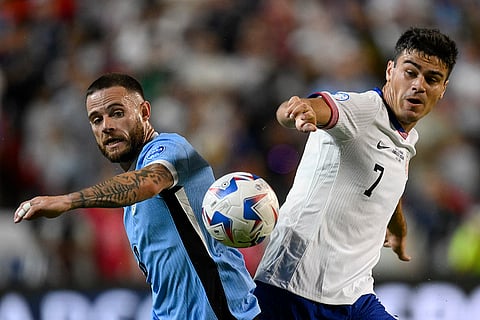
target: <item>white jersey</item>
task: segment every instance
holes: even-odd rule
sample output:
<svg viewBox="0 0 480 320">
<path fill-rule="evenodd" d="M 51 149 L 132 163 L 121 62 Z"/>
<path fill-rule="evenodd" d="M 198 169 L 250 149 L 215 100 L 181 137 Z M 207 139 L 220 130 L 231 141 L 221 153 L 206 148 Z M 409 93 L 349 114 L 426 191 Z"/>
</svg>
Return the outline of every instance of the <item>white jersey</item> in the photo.
<svg viewBox="0 0 480 320">
<path fill-rule="evenodd" d="M 383 100 L 379 89 L 360 93 L 343 92 L 333 95 L 325 92 L 319 93 L 332 110 L 332 118 L 326 127 L 310 134 L 292 187 L 280 211 L 279 219 L 255 276 L 257 280 L 285 289 L 308 299 L 325 304 L 352 304 L 363 294 L 373 293 L 372 269 L 378 262 L 385 237 L 386 227 L 403 192 L 407 181 L 409 160 L 415 155 L 415 144 L 419 136 L 414 129 L 406 134 Z"/>
</svg>

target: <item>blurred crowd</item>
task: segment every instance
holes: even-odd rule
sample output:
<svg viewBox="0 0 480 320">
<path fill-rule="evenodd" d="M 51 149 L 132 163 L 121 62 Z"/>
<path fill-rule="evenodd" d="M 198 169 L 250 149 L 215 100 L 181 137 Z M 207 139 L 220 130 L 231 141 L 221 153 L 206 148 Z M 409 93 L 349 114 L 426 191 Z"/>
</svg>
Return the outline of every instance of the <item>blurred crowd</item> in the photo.
<svg viewBox="0 0 480 320">
<path fill-rule="evenodd" d="M 86 87 L 103 72 L 116 71 L 132 74 L 144 85 L 147 98 L 152 104 L 153 123 L 158 131 L 177 132 L 187 137 L 213 167 L 217 176 L 234 171 L 249 171 L 264 177 L 276 191 L 281 203 L 287 194 L 307 135 L 281 128 L 274 118 L 278 104 L 292 95 L 306 96 L 313 91 L 363 91 L 383 84 L 385 68 L 399 34 L 408 26 L 434 26 L 457 40 L 460 55 L 445 96 L 434 112 L 416 127 L 420 133 L 417 156 L 411 162 L 408 185 L 404 201 L 409 227 L 413 270 L 419 275 L 480 275 L 480 36 L 480 2 L 473 0 L 138 0 L 0 0 L 0 288 L 26 283 L 30 286 L 82 286 L 103 283 L 136 283 L 144 281 L 134 265 L 123 230 L 121 209 L 82 210 L 55 220 L 42 220 L 14 225 L 12 215 L 19 202 L 38 194 L 66 193 L 88 186 L 121 171 L 104 159 L 95 145 L 84 108 Z M 253 268 L 260 252 L 247 249 L 246 258 Z"/>
</svg>

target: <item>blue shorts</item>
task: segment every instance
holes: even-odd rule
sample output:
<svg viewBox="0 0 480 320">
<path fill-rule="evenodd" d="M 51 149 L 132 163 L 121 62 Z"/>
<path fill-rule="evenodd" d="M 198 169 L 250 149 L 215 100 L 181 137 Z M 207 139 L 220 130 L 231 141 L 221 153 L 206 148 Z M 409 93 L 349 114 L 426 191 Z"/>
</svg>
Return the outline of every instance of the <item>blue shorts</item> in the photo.
<svg viewBox="0 0 480 320">
<path fill-rule="evenodd" d="M 369 294 L 361 296 L 353 305 L 328 305 L 312 301 L 294 294 L 286 290 L 257 281 L 257 287 L 254 293 L 257 297 L 262 311 L 260 315 L 259 319 L 264 320 L 306 320 L 310 319 L 341 320 L 394 320 L 395 318 L 385 310 L 385 308 L 374 294 Z"/>
</svg>

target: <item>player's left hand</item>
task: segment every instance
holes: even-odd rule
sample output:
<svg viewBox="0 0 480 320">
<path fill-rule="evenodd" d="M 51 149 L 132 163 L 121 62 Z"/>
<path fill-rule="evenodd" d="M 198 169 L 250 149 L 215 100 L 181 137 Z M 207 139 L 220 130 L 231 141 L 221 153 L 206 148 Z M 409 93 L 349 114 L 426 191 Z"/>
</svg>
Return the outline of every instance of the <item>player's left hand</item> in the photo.
<svg viewBox="0 0 480 320">
<path fill-rule="evenodd" d="M 17 223 L 21 222 L 23 220 L 31 220 L 39 217 L 54 218 L 59 216 L 64 212 L 69 210 L 71 204 L 69 200 L 66 196 L 39 196 L 41 197 L 36 197 L 28 201 L 22 202 L 16 210 L 14 214 L 14 222 Z"/>
<path fill-rule="evenodd" d="M 411 260 L 411 256 L 406 253 L 406 237 L 401 237 L 394 234 L 387 229 L 385 239 L 383 246 L 389 248 L 390 248 L 397 254 L 398 258 L 402 261 L 407 261 L 407 262 Z"/>
</svg>

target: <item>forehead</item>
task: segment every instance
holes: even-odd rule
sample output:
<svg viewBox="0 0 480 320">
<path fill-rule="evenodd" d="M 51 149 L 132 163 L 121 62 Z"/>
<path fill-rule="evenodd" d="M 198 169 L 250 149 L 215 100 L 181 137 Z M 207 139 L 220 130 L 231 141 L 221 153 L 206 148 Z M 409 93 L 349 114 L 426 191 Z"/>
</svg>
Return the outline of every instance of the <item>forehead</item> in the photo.
<svg viewBox="0 0 480 320">
<path fill-rule="evenodd" d="M 123 87 L 119 86 L 115 86 L 113 87 L 107 88 L 96 91 L 88 96 L 86 100 L 86 104 L 87 110 L 97 109 L 103 107 L 107 107 L 113 105 L 126 105 L 130 103 L 135 103 L 137 100 L 140 101 L 142 100 L 141 96 L 137 93 L 129 91 Z"/>
<path fill-rule="evenodd" d="M 118 86 L 114 86 L 116 87 L 112 87 L 99 90 L 94 92 L 87 97 L 87 104 L 99 104 L 97 103 L 103 104 L 109 101 L 116 100 L 122 100 L 128 93 L 126 89 L 122 87 Z"/>
</svg>

